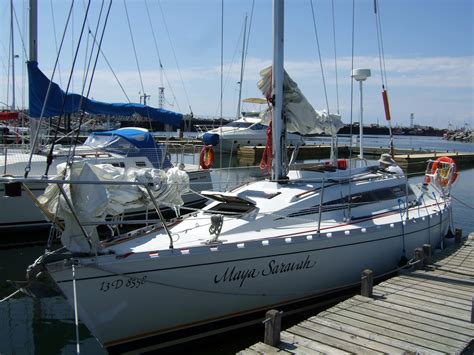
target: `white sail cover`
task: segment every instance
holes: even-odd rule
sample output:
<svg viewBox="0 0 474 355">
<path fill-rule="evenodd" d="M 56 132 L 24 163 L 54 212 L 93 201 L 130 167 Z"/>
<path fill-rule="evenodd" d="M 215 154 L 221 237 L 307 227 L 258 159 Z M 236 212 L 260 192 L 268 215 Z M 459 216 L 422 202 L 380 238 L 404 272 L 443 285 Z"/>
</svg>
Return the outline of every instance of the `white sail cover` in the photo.
<svg viewBox="0 0 474 355">
<path fill-rule="evenodd" d="M 292 132 L 297 132 L 303 135 L 320 133 L 335 134 L 343 125 L 340 115 L 332 114 L 328 115 L 327 111 L 321 111 L 315 110 L 302 93 L 296 84 L 285 71 L 284 76 L 283 92 L 284 100 L 284 112 L 287 118 L 287 131 Z M 264 96 L 268 98 L 272 96 L 272 65 L 260 71 L 261 78 L 257 85 Z"/>
<path fill-rule="evenodd" d="M 146 183 L 149 187 L 157 203 L 173 207 L 183 205 L 181 195 L 189 190 L 189 177 L 186 172 L 177 168 L 172 168 L 166 171 L 149 168 L 130 168 L 126 169 L 106 164 L 91 164 L 86 162 L 73 165 L 72 169 L 68 169 L 65 177 L 66 165 L 62 164 L 58 165 L 58 176 L 51 178 L 56 180 L 61 179 L 86 182 L 97 182 L 97 184 L 83 184 L 63 185 L 65 192 L 72 204 L 77 216 L 81 222 L 96 222 L 105 221 L 106 217 L 117 216 L 131 209 L 153 206 L 151 200 L 145 187 L 138 185 L 108 185 L 103 183 L 109 181 L 124 181 Z M 53 214 L 64 221 L 65 228 L 61 236 L 62 243 L 69 251 L 90 253 L 97 251 L 99 247 L 99 239 L 95 226 L 83 226 L 90 240 L 86 240 L 80 227 L 77 223 L 64 197 L 60 195 L 58 186 L 54 184 L 49 184 L 44 193 L 38 198 L 39 202 Z"/>
</svg>

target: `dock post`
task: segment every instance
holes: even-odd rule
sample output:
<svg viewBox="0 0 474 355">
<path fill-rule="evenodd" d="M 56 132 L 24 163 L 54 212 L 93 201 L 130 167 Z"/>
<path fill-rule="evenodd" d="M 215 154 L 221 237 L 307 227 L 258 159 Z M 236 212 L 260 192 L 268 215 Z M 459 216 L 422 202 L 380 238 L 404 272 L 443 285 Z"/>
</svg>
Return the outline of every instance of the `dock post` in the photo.
<svg viewBox="0 0 474 355">
<path fill-rule="evenodd" d="M 372 270 L 368 269 L 364 269 L 362 273 L 361 282 L 361 296 L 368 297 L 372 297 L 373 287 L 373 274 Z"/>
<path fill-rule="evenodd" d="M 472 298 L 471 307 L 471 323 L 474 323 L 474 297 Z"/>
<path fill-rule="evenodd" d="M 455 231 L 455 244 L 457 245 L 461 244 L 462 233 L 462 229 L 456 228 Z"/>
<path fill-rule="evenodd" d="M 423 269 L 424 263 L 424 256 L 423 249 L 418 247 L 418 248 L 415 249 L 415 262 L 416 262 L 415 266 L 415 270 L 419 270 Z"/>
<path fill-rule="evenodd" d="M 282 312 L 275 310 L 270 310 L 266 312 L 266 318 L 264 322 L 265 324 L 264 343 L 271 346 L 276 347 L 280 342 L 281 320 L 282 316 Z"/>
<path fill-rule="evenodd" d="M 425 244 L 423 245 L 424 261 L 424 266 L 431 265 L 432 263 L 432 249 L 430 244 Z"/>
</svg>

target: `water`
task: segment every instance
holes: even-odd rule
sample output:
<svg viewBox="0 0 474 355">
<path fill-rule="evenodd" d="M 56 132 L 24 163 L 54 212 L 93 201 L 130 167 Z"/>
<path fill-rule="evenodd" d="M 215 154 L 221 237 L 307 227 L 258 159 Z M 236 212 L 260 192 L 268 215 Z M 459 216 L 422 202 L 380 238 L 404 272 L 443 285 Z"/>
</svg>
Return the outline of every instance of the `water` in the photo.
<svg viewBox="0 0 474 355">
<path fill-rule="evenodd" d="M 40 300 L 21 295 L 0 304 L 0 354 L 70 354 L 75 353 L 76 340 L 75 336 L 74 313 L 67 303 L 60 297 L 44 298 Z M 185 352 L 198 354 L 224 354 L 233 353 L 263 339 L 263 324 L 257 326 L 201 340 L 194 343 L 163 351 L 165 353 Z M 0 300 L 16 290 L 5 280 L 24 280 L 26 267 L 43 253 L 44 246 L 33 246 L 20 248 L 0 249 Z M 465 233 L 474 232 L 474 168 L 462 170 L 458 179 L 452 190 L 454 227 L 463 229 Z M 444 151 L 457 151 L 474 152 L 474 144 L 445 141 L 436 137 L 397 136 L 394 145 L 399 148 L 426 149 Z M 261 176 L 259 168 L 246 167 L 235 169 L 230 173 L 221 172 L 213 174 L 213 183 L 219 182 L 221 188 L 234 186 L 239 180 L 248 180 L 249 176 L 256 179 Z M 82 323 L 79 328 L 81 351 L 85 354 L 102 354 L 106 353 Z M 368 147 L 381 146 L 385 148 L 388 144 L 388 136 L 368 136 L 365 141 Z M 235 166 L 240 163 L 235 157 L 223 156 L 222 166 Z M 327 138 L 317 138 L 312 140 L 315 144 L 327 143 Z M 299 321 L 299 318 L 292 318 L 284 322 L 284 328 L 294 322 Z M 411 182 L 418 183 L 422 181 L 422 176 L 410 177 Z M 341 137 L 338 144 L 348 144 L 348 138 Z M 220 162 L 216 153 L 216 164 Z M 307 317 L 308 313 L 301 316 Z"/>
</svg>

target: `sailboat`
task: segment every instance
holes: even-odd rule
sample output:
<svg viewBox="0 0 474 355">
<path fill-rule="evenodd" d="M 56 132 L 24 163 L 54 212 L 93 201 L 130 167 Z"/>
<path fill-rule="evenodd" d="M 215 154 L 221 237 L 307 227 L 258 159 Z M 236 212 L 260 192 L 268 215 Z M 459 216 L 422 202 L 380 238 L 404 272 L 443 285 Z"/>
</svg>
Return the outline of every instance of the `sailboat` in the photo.
<svg viewBox="0 0 474 355">
<path fill-rule="evenodd" d="M 0 170 L 5 176 L 22 176 L 42 180 L 31 185 L 23 185 L 24 194 L 18 191 L 13 194 L 7 192 L 8 187 L 0 183 L 0 194 L 8 196 L 8 203 L 0 203 L 0 231 L 5 232 L 19 232 L 23 233 L 45 227 L 49 228 L 52 224 L 36 206 L 34 200 L 43 193 L 47 185 L 48 169 L 55 176 L 57 167 L 65 163 L 72 164 L 108 164 L 123 169 L 140 168 L 169 169 L 173 166 L 168 148 L 165 144 L 157 144 L 151 133 L 147 129 L 130 127 L 102 132 L 91 133 L 84 144 L 76 146 L 63 146 L 54 142 L 54 149 L 50 150 L 50 145 L 43 152 L 38 146 L 37 140 L 39 129 L 39 123 L 42 118 L 60 117 L 67 114 L 79 114 L 124 117 L 137 115 L 172 126 L 179 126 L 183 118 L 183 114 L 160 108 L 154 108 L 143 104 L 127 103 L 108 103 L 90 99 L 81 95 L 63 91 L 60 86 L 51 80 L 40 70 L 37 57 L 36 1 L 31 1 L 30 22 L 31 35 L 30 42 L 30 59 L 27 63 L 29 87 L 30 146 L 31 151 L 27 152 L 23 149 L 8 149 L 0 161 Z M 185 164 L 179 161 L 177 165 L 188 174 L 191 190 L 212 189 L 212 183 L 209 171 L 202 170 L 197 164 Z M 187 207 L 196 207 L 205 203 L 206 199 L 190 190 L 183 197 Z M 128 210 L 124 218 L 148 217 L 148 206 Z M 171 206 L 162 206 L 164 210 L 169 210 Z"/>
<path fill-rule="evenodd" d="M 46 276 L 76 310 L 80 319 L 107 349 L 118 350 L 122 346 L 150 345 L 154 339 L 167 339 L 182 331 L 202 331 L 207 324 L 221 325 L 229 320 L 348 288 L 358 283 L 362 269 L 370 268 L 377 277 L 396 270 L 401 260 L 410 258 L 415 248 L 429 242 L 434 248 L 440 245 L 450 226 L 452 164 L 430 165 L 424 186 L 410 185 L 405 176 L 391 174 L 374 166 L 358 167 L 339 165 L 317 165 L 306 169 L 292 170 L 283 163 L 286 153 L 285 144 L 283 44 L 283 0 L 274 0 L 274 55 L 272 69 L 272 169 L 270 178 L 242 185 L 226 192 L 204 191 L 200 193 L 213 201 L 201 211 L 170 224 L 163 224 L 121 235 L 113 240 L 94 244 L 88 243 L 93 235 L 90 229 L 79 229 L 80 214 L 70 220 L 77 232 L 69 237 L 84 240 L 83 249 L 62 249 L 44 254 L 29 268 L 28 275 L 31 282 L 40 280 Z M 60 206 L 71 207 L 64 195 Z M 92 181 L 82 180 L 74 189 Z M 83 199 L 89 199 L 86 192 L 80 194 Z M 61 185 L 63 181 L 49 181 Z"/>
</svg>

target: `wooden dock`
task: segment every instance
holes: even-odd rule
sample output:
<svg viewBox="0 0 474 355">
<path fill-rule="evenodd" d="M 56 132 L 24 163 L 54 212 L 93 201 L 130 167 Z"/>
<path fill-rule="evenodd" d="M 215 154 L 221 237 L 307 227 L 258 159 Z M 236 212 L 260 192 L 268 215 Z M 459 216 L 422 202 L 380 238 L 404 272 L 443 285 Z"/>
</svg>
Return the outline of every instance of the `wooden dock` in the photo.
<svg viewBox="0 0 474 355">
<path fill-rule="evenodd" d="M 280 333 L 280 340 L 275 347 L 262 343 L 254 344 L 238 354 L 270 354 L 274 353 L 311 354 L 327 353 L 332 354 L 346 354 L 350 353 L 371 354 L 389 353 L 418 354 L 424 353 L 435 354 L 451 353 L 456 354 L 463 353 L 467 347 L 472 354 L 474 343 L 474 232 L 469 239 L 440 251 L 433 256 L 433 264 L 416 271 L 405 272 L 374 287 L 372 297 L 355 296 Z"/>
<path fill-rule="evenodd" d="M 433 160 L 442 156 L 447 156 L 453 158 L 459 168 L 469 168 L 474 166 L 474 153 L 462 152 L 446 152 L 424 151 L 409 149 L 396 149 L 394 159 L 407 174 L 417 174 L 424 173 L 427 165 L 427 161 L 431 159 Z M 330 145 L 306 145 L 299 148 L 298 154 L 297 158 L 301 160 L 316 159 L 316 160 L 329 159 L 330 155 Z M 237 152 L 239 160 L 249 165 L 255 165 L 259 163 L 263 154 L 264 147 L 258 146 L 254 147 L 248 146 L 242 146 Z M 378 159 L 382 153 L 388 153 L 387 148 L 379 147 L 364 147 L 364 156 L 370 159 Z M 338 156 L 346 159 L 349 155 L 349 146 L 338 146 Z M 359 153 L 359 147 L 352 147 L 352 153 L 355 158 Z M 293 148 L 288 148 L 288 154 L 292 154 Z"/>
</svg>

